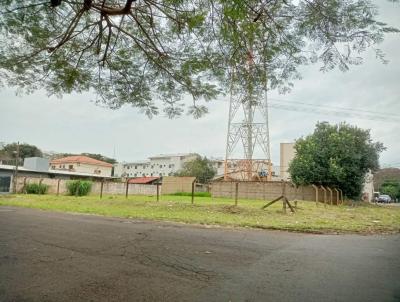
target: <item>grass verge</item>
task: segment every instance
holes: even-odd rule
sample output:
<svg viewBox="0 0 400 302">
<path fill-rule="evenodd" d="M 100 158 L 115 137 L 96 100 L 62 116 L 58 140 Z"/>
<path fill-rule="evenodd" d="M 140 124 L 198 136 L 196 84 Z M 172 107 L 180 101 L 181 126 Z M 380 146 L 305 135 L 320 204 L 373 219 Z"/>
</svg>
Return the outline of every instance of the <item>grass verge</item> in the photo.
<svg viewBox="0 0 400 302">
<path fill-rule="evenodd" d="M 54 211 L 95 214 L 116 217 L 148 219 L 201 224 L 248 227 L 319 233 L 400 233 L 400 207 L 387 207 L 368 204 L 362 204 L 355 207 L 345 206 L 329 206 L 325 207 L 321 204 L 317 207 L 314 202 L 300 201 L 295 214 L 282 214 L 282 203 L 277 203 L 264 210 L 260 209 L 267 201 L 239 200 L 239 206 L 235 207 L 232 199 L 204 197 L 196 197 L 193 206 L 191 202 L 191 198 L 187 196 L 175 196 L 169 195 L 161 196 L 159 202 L 155 201 L 155 196 L 131 196 L 127 199 L 123 196 L 104 196 L 102 200 L 97 196 L 76 197 L 72 196 L 34 195 L 2 195 L 0 199 L 0 205 L 26 207 Z"/>
</svg>

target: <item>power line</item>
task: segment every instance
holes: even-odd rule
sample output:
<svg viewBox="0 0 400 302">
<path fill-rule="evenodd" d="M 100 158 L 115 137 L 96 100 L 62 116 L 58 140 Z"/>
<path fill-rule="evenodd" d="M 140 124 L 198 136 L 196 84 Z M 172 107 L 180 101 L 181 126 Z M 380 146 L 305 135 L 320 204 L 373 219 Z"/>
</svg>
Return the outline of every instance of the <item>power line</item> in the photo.
<svg viewBox="0 0 400 302">
<path fill-rule="evenodd" d="M 327 105 L 323 105 L 312 103 L 308 103 L 297 101 L 291 101 L 283 99 L 273 98 L 269 98 L 270 100 L 275 101 L 282 103 L 297 104 L 306 106 L 317 107 L 324 109 L 330 109 L 334 110 L 343 111 L 357 112 L 357 113 L 361 112 L 374 115 L 389 116 L 400 118 L 400 115 L 387 112 L 381 112 L 373 111 L 357 108 L 350 108 L 334 106 Z"/>
<path fill-rule="evenodd" d="M 297 111 L 310 113 L 317 114 L 326 114 L 345 117 L 366 119 L 367 120 L 375 120 L 387 122 L 400 122 L 400 116 L 397 115 L 385 116 L 381 114 L 363 113 L 361 109 L 359 113 L 357 110 L 347 111 L 341 111 L 340 107 L 326 106 L 325 108 L 322 106 L 317 106 L 310 104 L 299 106 L 299 104 L 295 105 L 292 105 L 279 102 L 270 102 L 269 105 L 270 108 L 285 110 L 293 111 Z"/>
</svg>

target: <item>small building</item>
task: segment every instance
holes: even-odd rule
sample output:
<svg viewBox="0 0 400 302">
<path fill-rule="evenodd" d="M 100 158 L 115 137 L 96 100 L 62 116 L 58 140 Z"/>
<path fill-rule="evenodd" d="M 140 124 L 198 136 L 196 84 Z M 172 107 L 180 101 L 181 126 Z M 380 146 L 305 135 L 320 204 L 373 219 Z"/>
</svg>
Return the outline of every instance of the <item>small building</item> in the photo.
<svg viewBox="0 0 400 302">
<path fill-rule="evenodd" d="M 75 156 L 68 156 L 63 158 L 55 159 L 50 162 L 50 170 L 55 171 L 65 171 L 83 173 L 109 177 L 112 175 L 112 171 L 113 165 L 109 163 L 81 155 Z"/>
<path fill-rule="evenodd" d="M 146 184 L 151 185 L 155 184 L 159 182 L 161 178 L 159 177 L 139 177 L 137 178 L 133 178 L 128 180 L 128 183 L 131 184 Z"/>
</svg>

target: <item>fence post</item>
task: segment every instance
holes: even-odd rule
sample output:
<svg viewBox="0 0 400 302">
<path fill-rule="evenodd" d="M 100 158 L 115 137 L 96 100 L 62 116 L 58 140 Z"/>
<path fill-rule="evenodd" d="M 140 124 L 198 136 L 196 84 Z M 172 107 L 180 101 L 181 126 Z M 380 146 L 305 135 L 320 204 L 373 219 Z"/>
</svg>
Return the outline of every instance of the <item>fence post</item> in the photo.
<svg viewBox="0 0 400 302">
<path fill-rule="evenodd" d="M 326 200 L 327 196 L 326 195 L 326 191 L 325 187 L 321 185 L 322 186 L 320 186 L 324 193 L 324 207 L 326 207 Z"/>
<path fill-rule="evenodd" d="M 156 188 L 157 202 L 159 201 L 159 185 L 160 185 L 158 181 L 156 184 Z"/>
<path fill-rule="evenodd" d="M 312 186 L 315 190 L 315 198 L 316 206 L 318 206 L 319 199 L 318 192 L 318 187 L 313 184 L 312 185 Z"/>
<path fill-rule="evenodd" d="M 39 188 L 38 192 L 39 190 L 39 195 L 41 195 L 41 187 L 43 179 L 44 178 L 40 178 L 39 183 Z"/>
<path fill-rule="evenodd" d="M 128 198 L 129 184 L 129 178 L 127 178 L 126 185 L 126 190 L 125 194 L 126 198 Z"/>
<path fill-rule="evenodd" d="M 327 189 L 329 192 L 329 199 L 330 205 L 332 205 L 332 201 L 333 197 L 332 191 L 330 187 L 327 187 Z"/>
<path fill-rule="evenodd" d="M 237 206 L 238 202 L 238 190 L 239 184 L 237 181 L 235 184 L 235 206 Z"/>
<path fill-rule="evenodd" d="M 104 179 L 101 180 L 100 195 L 100 199 L 102 199 L 103 193 L 103 189 Z"/>
<path fill-rule="evenodd" d="M 283 211 L 286 215 L 286 199 L 285 201 L 286 195 L 286 185 L 285 181 L 282 180 L 282 193 L 283 199 L 282 197 L 283 203 Z"/>
<path fill-rule="evenodd" d="M 23 191 L 26 195 L 26 178 L 28 177 L 24 177 L 23 188 L 22 192 Z"/>
<path fill-rule="evenodd" d="M 195 186 L 196 178 L 192 183 L 192 192 L 191 199 L 191 203 L 194 204 L 194 196 Z"/>
<path fill-rule="evenodd" d="M 57 194 L 55 195 L 59 196 L 59 191 L 60 183 L 61 179 L 58 179 L 57 186 Z"/>
</svg>

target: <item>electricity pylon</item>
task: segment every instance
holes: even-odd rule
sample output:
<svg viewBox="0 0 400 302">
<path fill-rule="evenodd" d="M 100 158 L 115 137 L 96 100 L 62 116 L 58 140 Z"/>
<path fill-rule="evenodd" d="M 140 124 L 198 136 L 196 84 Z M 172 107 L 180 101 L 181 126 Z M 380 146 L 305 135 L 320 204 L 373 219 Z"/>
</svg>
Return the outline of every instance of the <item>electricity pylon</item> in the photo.
<svg viewBox="0 0 400 302">
<path fill-rule="evenodd" d="M 229 180 L 271 180 L 272 172 L 272 168 L 270 152 L 268 113 L 267 84 L 265 79 L 265 87 L 262 93 L 253 94 L 250 86 L 244 87 L 240 90 L 236 89 L 231 89 L 226 147 L 224 180 Z M 251 51 L 248 52 L 248 71 L 251 77 L 252 67 L 254 63 Z M 242 148 L 240 152 L 236 152 L 238 148 Z M 260 158 L 254 158 L 256 153 Z"/>
</svg>

